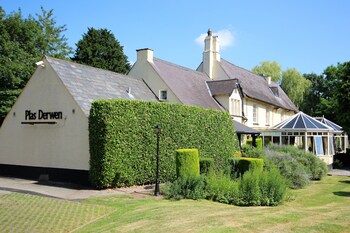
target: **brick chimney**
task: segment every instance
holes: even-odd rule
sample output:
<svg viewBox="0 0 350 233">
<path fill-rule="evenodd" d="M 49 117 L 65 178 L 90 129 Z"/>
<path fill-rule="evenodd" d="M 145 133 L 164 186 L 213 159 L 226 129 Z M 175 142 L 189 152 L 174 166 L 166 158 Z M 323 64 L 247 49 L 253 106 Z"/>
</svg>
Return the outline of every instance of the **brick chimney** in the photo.
<svg viewBox="0 0 350 233">
<path fill-rule="evenodd" d="M 213 36 L 212 33 L 211 29 L 208 29 L 207 35 L 204 41 L 203 63 L 203 72 L 205 72 L 210 78 L 210 79 L 214 80 L 216 79 L 215 74 L 215 70 L 216 62 L 220 62 L 219 44 L 219 40 L 218 36 Z"/>
</svg>

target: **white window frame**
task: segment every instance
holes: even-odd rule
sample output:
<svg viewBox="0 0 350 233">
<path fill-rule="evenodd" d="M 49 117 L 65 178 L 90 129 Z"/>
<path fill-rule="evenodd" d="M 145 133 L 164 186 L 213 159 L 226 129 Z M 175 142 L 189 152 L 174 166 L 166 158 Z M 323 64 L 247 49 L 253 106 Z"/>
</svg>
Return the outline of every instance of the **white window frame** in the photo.
<svg viewBox="0 0 350 233">
<path fill-rule="evenodd" d="M 253 104 L 253 124 L 258 124 L 258 106 L 255 104 Z"/>
<path fill-rule="evenodd" d="M 266 121 L 265 122 L 266 126 L 270 126 L 270 116 L 271 114 L 269 109 L 266 109 Z"/>
</svg>

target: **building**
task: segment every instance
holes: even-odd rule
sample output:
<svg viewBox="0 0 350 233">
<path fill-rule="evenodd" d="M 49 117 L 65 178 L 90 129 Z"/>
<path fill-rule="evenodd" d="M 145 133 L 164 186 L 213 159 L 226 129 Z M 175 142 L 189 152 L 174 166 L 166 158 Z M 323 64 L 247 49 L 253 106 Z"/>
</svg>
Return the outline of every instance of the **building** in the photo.
<svg viewBox="0 0 350 233">
<path fill-rule="evenodd" d="M 288 117 L 294 115 L 298 110 L 281 88 L 269 78 L 265 78 L 233 64 L 221 58 L 219 48 L 219 38 L 213 35 L 209 29 L 205 42 L 203 55 L 203 59 L 196 71 L 191 69 L 174 64 L 154 57 L 154 52 L 150 48 L 137 50 L 137 60 L 128 74 L 146 82 L 146 83 L 157 96 L 160 101 L 185 104 L 227 111 L 237 121 L 259 131 L 264 130 L 284 120 Z"/>
<path fill-rule="evenodd" d="M 82 180 L 87 181 L 90 155 L 89 147 L 88 117 L 92 101 L 99 99 L 110 99 L 117 98 L 143 100 L 157 101 L 156 97 L 142 80 L 100 69 L 49 57 L 45 57 L 42 61 L 37 63 L 38 67 L 4 121 L 0 129 L 0 174 L 26 176 L 32 178 L 37 178 L 42 174 L 49 175 L 51 180 L 57 179 L 78 182 Z"/>
</svg>

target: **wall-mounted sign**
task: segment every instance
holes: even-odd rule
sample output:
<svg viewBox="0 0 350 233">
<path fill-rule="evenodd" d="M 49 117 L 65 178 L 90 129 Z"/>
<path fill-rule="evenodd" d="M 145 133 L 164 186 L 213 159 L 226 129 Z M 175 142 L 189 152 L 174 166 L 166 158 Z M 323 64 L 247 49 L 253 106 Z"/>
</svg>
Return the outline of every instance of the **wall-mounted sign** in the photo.
<svg viewBox="0 0 350 233">
<path fill-rule="evenodd" d="M 24 119 L 26 120 L 20 123 L 25 124 L 57 124 L 57 122 L 55 121 L 46 121 L 49 120 L 59 120 L 63 119 L 63 115 L 62 111 L 53 112 L 45 111 L 44 111 L 40 109 L 37 112 L 29 110 L 25 110 Z"/>
</svg>

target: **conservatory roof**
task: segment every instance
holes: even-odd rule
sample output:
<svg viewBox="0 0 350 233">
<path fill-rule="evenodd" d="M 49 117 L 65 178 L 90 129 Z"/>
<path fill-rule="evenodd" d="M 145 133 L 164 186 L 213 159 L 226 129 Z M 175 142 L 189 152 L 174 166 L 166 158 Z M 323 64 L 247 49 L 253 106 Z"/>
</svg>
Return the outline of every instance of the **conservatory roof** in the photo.
<svg viewBox="0 0 350 233">
<path fill-rule="evenodd" d="M 333 128 L 325 124 L 306 114 L 302 112 L 299 112 L 293 116 L 272 127 L 272 129 L 276 130 L 289 131 L 303 131 L 303 132 L 307 131 L 311 131 L 316 132 L 314 131 L 329 132 L 333 132 L 334 130 Z"/>
<path fill-rule="evenodd" d="M 315 119 L 332 128 L 333 128 L 334 131 L 340 133 L 344 132 L 343 131 L 343 128 L 342 127 L 327 119 L 323 117 L 315 117 Z"/>
</svg>

